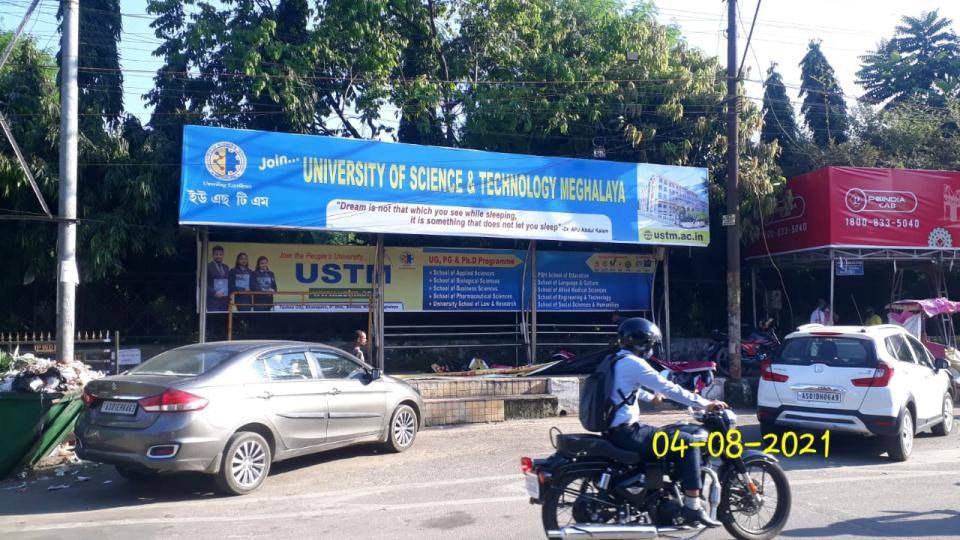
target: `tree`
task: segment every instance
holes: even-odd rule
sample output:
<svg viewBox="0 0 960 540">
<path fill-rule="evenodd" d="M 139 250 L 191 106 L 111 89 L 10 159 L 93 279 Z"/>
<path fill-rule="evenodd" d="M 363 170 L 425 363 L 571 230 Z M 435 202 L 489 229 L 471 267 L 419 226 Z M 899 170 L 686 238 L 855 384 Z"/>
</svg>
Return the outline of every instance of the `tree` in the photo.
<svg viewBox="0 0 960 540">
<path fill-rule="evenodd" d="M 763 126 L 761 132 L 761 142 L 770 143 L 777 141 L 782 148 L 788 148 L 796 145 L 799 139 L 799 132 L 792 103 L 787 93 L 781 74 L 776 71 L 776 65 L 771 65 L 767 72 L 767 78 L 764 83 L 764 93 L 762 110 Z"/>
<path fill-rule="evenodd" d="M 938 16 L 938 10 L 922 13 L 920 17 L 902 17 L 902 24 L 896 27 L 895 36 L 889 40 L 882 40 L 875 50 L 861 57 L 862 67 L 857 73 L 858 83 L 866 89 L 863 99 L 870 104 L 885 104 L 888 108 L 907 101 L 915 100 L 928 105 L 943 106 L 947 97 L 959 95 L 955 83 L 960 74 L 960 40 L 950 28 L 952 20 Z"/>
<path fill-rule="evenodd" d="M 47 203 L 56 209 L 59 121 L 59 109 L 55 70 L 47 69 L 55 61 L 52 55 L 39 49 L 35 39 L 27 35 L 20 38 L 8 62 L 0 73 L 0 106 Z M 6 299 L 4 304 L 9 306 L 11 296 L 24 285 L 47 276 L 51 281 L 55 273 L 56 225 L 22 221 L 0 221 L 0 243 L 11 256 L 6 257 L 5 271 L 0 274 L 0 298 Z M 0 206 L 4 215 L 10 217 L 26 214 L 41 214 L 41 208 L 6 138 L 0 135 Z M 11 309 L 0 312 L 0 327 L 9 324 L 16 315 Z M 5 48 L 11 38 L 11 33 L 0 33 L 0 49 Z"/>
<path fill-rule="evenodd" d="M 844 96 L 833 69 L 822 52 L 818 41 L 811 41 L 808 46 L 808 50 L 800 63 L 801 71 L 801 83 L 800 96 L 803 100 L 801 110 L 806 125 L 812 133 L 812 138 L 819 147 L 827 147 L 831 142 L 842 143 L 848 139 L 849 121 Z"/>
<path fill-rule="evenodd" d="M 935 108 L 913 102 L 906 102 L 879 110 L 865 104 L 856 110 L 853 118 L 850 141 L 823 149 L 812 145 L 805 149 L 811 160 L 809 169 L 832 165 L 870 167 L 945 170 L 960 170 L 960 139 L 957 135 L 957 130 L 960 125 L 960 103 L 956 100 L 947 100 L 945 107 Z"/>
<path fill-rule="evenodd" d="M 119 0 L 82 0 L 79 4 L 79 37 L 80 47 L 78 80 L 79 98 L 79 106 L 82 122 L 81 130 L 87 136 L 95 136 L 100 129 L 99 123 L 105 122 L 111 127 L 117 127 L 122 120 L 123 108 L 123 76 L 120 66 L 118 47 L 122 31 L 122 24 Z M 62 20 L 62 5 L 58 10 L 58 20 Z M 61 57 L 58 52 L 57 64 L 59 67 Z"/>
<path fill-rule="evenodd" d="M 409 143 L 454 146 L 457 140 L 455 109 L 458 105 L 456 97 L 457 85 L 452 81 L 452 77 L 462 77 L 464 73 L 456 63 L 456 50 L 451 50 L 458 45 L 451 23 L 452 7 L 439 0 L 396 0 L 389 3 L 391 12 L 403 41 L 402 55 L 398 76 L 402 84 L 395 85 L 392 100 L 402 109 L 397 136 L 400 141 Z"/>
</svg>

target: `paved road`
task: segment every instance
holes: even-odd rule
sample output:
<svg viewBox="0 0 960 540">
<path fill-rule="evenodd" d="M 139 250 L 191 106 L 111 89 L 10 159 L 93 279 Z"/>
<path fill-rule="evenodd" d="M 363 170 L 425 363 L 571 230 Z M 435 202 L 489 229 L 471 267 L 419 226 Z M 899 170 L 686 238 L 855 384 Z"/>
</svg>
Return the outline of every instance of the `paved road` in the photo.
<svg viewBox="0 0 960 540">
<path fill-rule="evenodd" d="M 12 481 L 0 485 L 0 537 L 24 539 L 45 538 L 119 539 L 180 537 L 225 539 L 263 537 L 361 539 L 384 537 L 399 539 L 510 539 L 543 538 L 538 507 L 527 504 L 517 464 L 522 455 L 542 456 L 551 453 L 547 432 L 554 424 L 567 433 L 580 430 L 575 418 L 558 418 L 429 430 L 421 434 L 416 446 L 405 454 L 384 454 L 372 447 L 360 447 L 278 464 L 260 492 L 244 497 L 232 498 L 216 495 L 204 477 L 166 478 L 151 486 L 137 486 L 124 482 L 108 467 L 84 468 L 78 473 L 92 478 L 78 483 L 74 474 L 35 481 L 21 492 Z M 859 439 L 834 441 L 830 459 L 807 456 L 785 460 L 793 491 L 794 508 L 784 538 L 960 538 L 960 435 L 946 437 L 919 436 L 913 458 L 906 463 L 892 463 L 873 445 Z M 746 438 L 758 438 L 753 416 L 741 415 Z M 668 423 L 676 416 L 657 414 L 655 423 Z M 48 486 L 66 483 L 70 488 L 47 492 Z M 724 532 L 712 532 L 702 538 L 727 538 Z"/>
</svg>

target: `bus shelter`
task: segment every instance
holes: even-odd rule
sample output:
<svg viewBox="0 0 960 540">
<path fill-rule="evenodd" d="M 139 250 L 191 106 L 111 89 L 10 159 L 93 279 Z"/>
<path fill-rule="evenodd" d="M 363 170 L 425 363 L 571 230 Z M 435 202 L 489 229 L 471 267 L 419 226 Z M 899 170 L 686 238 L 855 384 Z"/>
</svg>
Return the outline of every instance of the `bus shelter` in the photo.
<svg viewBox="0 0 960 540">
<path fill-rule="evenodd" d="M 757 299 L 758 273 L 771 270 L 776 272 L 809 269 L 825 272 L 828 281 L 830 306 L 837 305 L 837 277 L 870 279 L 869 287 L 889 290 L 888 302 L 904 299 L 904 276 L 907 271 L 920 272 L 930 281 L 932 298 L 946 298 L 948 278 L 957 266 L 960 243 L 960 172 L 846 167 L 826 167 L 790 179 L 773 216 L 762 225 L 763 235 L 749 245 L 747 257 L 751 270 L 753 314 L 756 321 L 758 310 Z M 868 276 L 870 269 L 887 268 L 893 270 L 891 282 L 881 283 Z M 816 299 L 794 295 L 809 305 Z"/>
<path fill-rule="evenodd" d="M 666 249 L 670 246 L 705 246 L 709 242 L 706 169 L 565 158 L 552 158 L 327 137 L 185 126 L 179 223 L 198 229 L 198 297 L 201 341 L 206 338 L 207 313 L 245 311 L 251 314 L 369 311 L 374 365 L 383 369 L 386 312 L 514 312 L 522 315 L 521 331 L 532 361 L 537 350 L 539 312 L 652 311 L 656 272 L 661 271 L 664 290 L 669 282 Z M 376 239 L 370 246 L 336 246 L 210 242 L 209 228 L 260 229 L 365 233 Z M 406 236 L 458 238 L 458 246 L 386 245 L 386 239 Z M 526 249 L 482 249 L 468 245 L 481 237 L 525 242 Z M 536 242 L 563 243 L 564 249 L 540 250 Z M 664 291 L 665 328 L 669 332 L 669 290 Z M 270 273 L 257 272 L 260 259 L 270 260 Z M 230 268 L 242 255 L 249 262 L 244 269 Z M 437 329 L 408 328 L 407 333 L 443 332 Z"/>
</svg>

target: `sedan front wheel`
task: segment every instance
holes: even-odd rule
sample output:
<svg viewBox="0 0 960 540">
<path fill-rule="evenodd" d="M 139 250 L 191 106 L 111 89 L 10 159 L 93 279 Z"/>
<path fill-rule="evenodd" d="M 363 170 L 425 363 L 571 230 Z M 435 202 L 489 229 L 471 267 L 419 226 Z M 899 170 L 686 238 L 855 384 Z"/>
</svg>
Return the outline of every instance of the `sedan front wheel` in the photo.
<svg viewBox="0 0 960 540">
<path fill-rule="evenodd" d="M 415 411 L 408 405 L 400 405 L 394 412 L 392 416 L 388 427 L 387 446 L 388 450 L 395 452 L 403 452 L 412 446 L 415 440 L 418 429 L 418 419 Z"/>
</svg>

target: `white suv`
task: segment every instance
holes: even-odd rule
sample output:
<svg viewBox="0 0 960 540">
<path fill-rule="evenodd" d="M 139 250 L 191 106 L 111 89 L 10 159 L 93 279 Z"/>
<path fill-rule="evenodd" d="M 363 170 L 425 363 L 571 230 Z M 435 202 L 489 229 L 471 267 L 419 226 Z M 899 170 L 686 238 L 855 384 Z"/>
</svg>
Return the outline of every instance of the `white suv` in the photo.
<svg viewBox="0 0 960 540">
<path fill-rule="evenodd" d="M 911 455 L 914 435 L 918 430 L 931 429 L 935 435 L 946 435 L 952 431 L 954 422 L 952 390 L 946 362 L 933 356 L 921 343 L 901 327 L 894 325 L 859 327 L 806 325 L 787 336 L 772 362 L 763 364 L 758 393 L 758 416 L 764 433 L 788 427 L 849 432 L 885 437 L 888 455 L 895 461 L 904 461 Z"/>
</svg>

